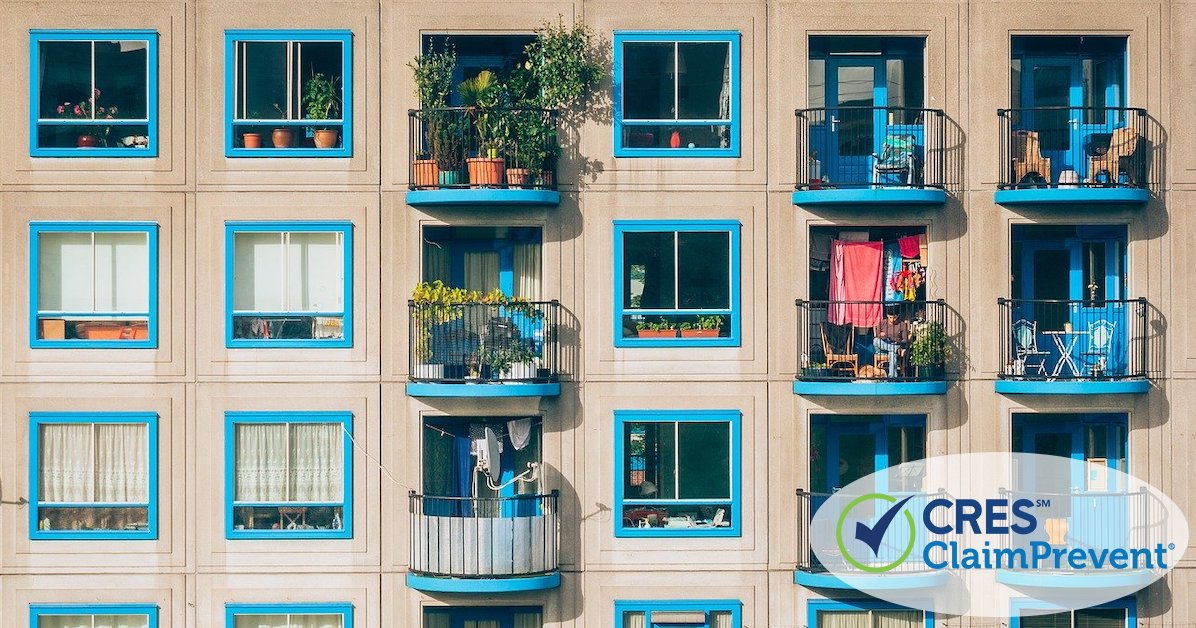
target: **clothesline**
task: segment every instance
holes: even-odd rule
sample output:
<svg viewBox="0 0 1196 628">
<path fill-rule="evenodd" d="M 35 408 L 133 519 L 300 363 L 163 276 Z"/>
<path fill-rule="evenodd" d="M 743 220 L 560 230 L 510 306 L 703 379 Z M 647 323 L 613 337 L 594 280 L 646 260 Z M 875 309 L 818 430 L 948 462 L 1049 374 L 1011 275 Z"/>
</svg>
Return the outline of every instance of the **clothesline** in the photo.
<svg viewBox="0 0 1196 628">
<path fill-rule="evenodd" d="M 425 427 L 434 431 L 445 437 L 456 437 L 457 435 L 446 431 L 429 424 L 425 424 Z M 519 418 L 528 418 L 532 420 L 531 426 L 534 427 L 542 424 L 542 420 L 538 421 L 537 422 L 536 417 L 516 417 Z M 508 435 L 508 432 L 501 430 L 495 430 L 496 438 L 500 439 Z"/>
</svg>

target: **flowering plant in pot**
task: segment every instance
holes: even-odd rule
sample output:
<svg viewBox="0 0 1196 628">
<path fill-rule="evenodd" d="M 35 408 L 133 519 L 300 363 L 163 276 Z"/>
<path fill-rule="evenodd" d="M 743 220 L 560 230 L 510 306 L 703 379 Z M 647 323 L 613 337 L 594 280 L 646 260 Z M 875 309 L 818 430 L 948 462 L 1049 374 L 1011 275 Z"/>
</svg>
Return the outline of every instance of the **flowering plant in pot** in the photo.
<svg viewBox="0 0 1196 628">
<path fill-rule="evenodd" d="M 68 119 L 103 120 L 113 120 L 119 112 L 116 106 L 108 107 L 98 106 L 96 102 L 102 91 L 98 89 L 94 89 L 93 95 L 86 100 L 82 100 L 76 103 L 65 102 L 57 106 L 56 110 L 58 117 Z M 110 127 L 86 125 L 78 127 L 79 133 L 77 140 L 77 147 L 93 147 L 107 144 L 107 137 Z"/>
<path fill-rule="evenodd" d="M 322 73 L 315 73 L 306 82 L 304 86 L 304 102 L 307 119 L 326 121 L 340 118 L 342 101 L 340 94 L 342 89 L 340 77 L 332 76 L 327 77 Z M 333 148 L 337 144 L 339 129 L 332 126 L 317 126 L 314 130 L 314 143 L 317 148 Z"/>
</svg>

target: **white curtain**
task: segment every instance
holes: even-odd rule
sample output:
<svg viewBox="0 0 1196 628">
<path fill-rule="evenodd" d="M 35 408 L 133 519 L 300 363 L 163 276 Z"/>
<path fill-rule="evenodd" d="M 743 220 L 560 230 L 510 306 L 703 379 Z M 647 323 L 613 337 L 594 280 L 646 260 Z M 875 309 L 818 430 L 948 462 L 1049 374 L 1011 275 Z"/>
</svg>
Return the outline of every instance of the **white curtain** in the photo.
<svg viewBox="0 0 1196 628">
<path fill-rule="evenodd" d="M 425 281 L 432 282 L 438 280 L 442 281 L 445 285 L 452 285 L 451 270 L 451 254 L 445 246 L 438 243 L 426 241 L 424 245 L 424 266 L 423 277 Z"/>
<path fill-rule="evenodd" d="M 813 628 L 869 628 L 869 615 L 868 611 L 821 611 L 817 613 L 817 626 Z"/>
<path fill-rule="evenodd" d="M 423 624 L 423 628 L 450 628 L 450 623 L 451 615 L 440 612 L 425 612 Z"/>
<path fill-rule="evenodd" d="M 499 287 L 499 272 L 500 265 L 498 251 L 477 251 L 464 253 L 464 285 L 466 289 L 479 291 L 485 293 L 489 292 Z"/>
<path fill-rule="evenodd" d="M 147 628 L 148 624 L 148 615 L 99 615 L 95 617 L 94 628 Z"/>
<path fill-rule="evenodd" d="M 463 628 L 500 628 L 500 622 L 497 620 L 469 620 L 463 622 Z"/>
<path fill-rule="evenodd" d="M 91 424 L 53 424 L 41 426 L 39 452 L 40 479 L 39 498 L 45 502 L 93 502 L 95 485 L 94 444 Z"/>
<path fill-rule="evenodd" d="M 645 613 L 642 611 L 628 611 L 623 613 L 622 628 L 645 628 Z"/>
<path fill-rule="evenodd" d="M 305 615 L 291 615 L 289 628 L 342 628 L 342 616 L 339 614 L 309 614 Z"/>
<path fill-rule="evenodd" d="M 149 445 L 147 438 L 148 429 L 145 424 L 84 424 L 54 424 L 42 425 L 39 437 L 39 500 L 46 502 L 121 502 L 148 503 Z"/>
<path fill-rule="evenodd" d="M 91 312 L 147 312 L 149 299 L 149 267 L 147 234 L 132 232 L 108 233 L 69 232 L 65 233 L 42 233 L 39 238 L 38 309 L 45 311 Z"/>
<path fill-rule="evenodd" d="M 236 426 L 235 500 L 253 502 L 339 502 L 343 497 L 343 440 L 340 424 L 240 424 Z"/>
<path fill-rule="evenodd" d="M 290 499 L 294 501 L 315 502 L 340 502 L 343 496 L 343 441 L 340 424 L 293 424 L 292 429 L 292 446 L 293 456 Z"/>
<path fill-rule="evenodd" d="M 879 611 L 873 611 L 873 628 L 916 628 L 923 622 L 923 615 L 921 611 L 905 610 L 891 610 Z"/>
<path fill-rule="evenodd" d="M 710 613 L 710 628 L 733 628 L 733 617 L 730 612 L 722 611 L 714 611 Z"/>
<path fill-rule="evenodd" d="M 250 501 L 277 502 L 286 501 L 287 460 L 289 451 L 287 424 L 238 424 L 236 428 L 235 497 L 235 501 Z"/>
<path fill-rule="evenodd" d="M 148 615 L 71 615 L 69 616 L 40 616 L 38 624 L 35 628 L 148 628 Z"/>
<path fill-rule="evenodd" d="M 282 312 L 340 312 L 343 308 L 344 271 L 343 264 L 343 235 L 339 232 L 239 232 L 234 235 L 233 262 L 234 266 L 233 307 L 237 311 Z"/>
<path fill-rule="evenodd" d="M 148 503 L 149 454 L 148 427 L 144 424 L 96 424 L 96 502 L 113 502 Z"/>
<path fill-rule="evenodd" d="M 234 628 L 289 628 L 286 615 L 237 615 L 234 621 Z"/>
<path fill-rule="evenodd" d="M 513 267 L 515 284 L 514 289 L 514 295 L 535 301 L 541 298 L 542 269 L 541 246 L 537 243 L 521 243 L 514 246 L 514 262 Z"/>
<path fill-rule="evenodd" d="M 538 612 L 530 612 L 526 613 L 514 613 L 514 628 L 542 628 L 543 623 L 542 618 L 542 614 Z"/>
</svg>

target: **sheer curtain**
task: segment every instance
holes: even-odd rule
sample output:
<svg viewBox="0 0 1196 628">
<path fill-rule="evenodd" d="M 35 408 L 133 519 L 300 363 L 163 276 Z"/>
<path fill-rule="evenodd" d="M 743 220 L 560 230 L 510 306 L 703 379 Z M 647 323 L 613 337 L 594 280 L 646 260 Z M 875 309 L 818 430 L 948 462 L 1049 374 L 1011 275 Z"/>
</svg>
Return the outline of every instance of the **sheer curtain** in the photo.
<svg viewBox="0 0 1196 628">
<path fill-rule="evenodd" d="M 343 498 L 343 443 L 340 423 L 284 423 L 280 424 L 238 424 L 236 428 L 235 500 L 254 502 L 340 502 Z"/>
<path fill-rule="evenodd" d="M 39 496 L 42 502 L 89 502 L 94 499 L 95 469 L 93 451 L 92 424 L 53 424 L 40 426 L 39 475 L 40 479 Z"/>
<path fill-rule="evenodd" d="M 817 626 L 814 628 L 869 628 L 869 615 L 868 611 L 820 611 L 817 615 Z"/>
<path fill-rule="evenodd" d="M 477 251 L 464 253 L 464 285 L 466 289 L 479 291 L 485 293 L 489 292 L 499 287 L 499 274 L 500 270 L 499 253 L 495 251 Z"/>
<path fill-rule="evenodd" d="M 873 612 L 874 624 L 874 628 L 915 628 L 922 623 L 923 615 L 921 611 L 903 610 L 886 610 L 882 611 L 878 610 Z"/>
<path fill-rule="evenodd" d="M 343 495 L 343 451 L 340 424 L 293 424 L 292 429 L 292 441 L 293 461 L 291 475 L 292 489 L 289 496 L 292 501 L 319 502 L 340 502 Z"/>
<path fill-rule="evenodd" d="M 148 503 L 149 455 L 148 426 L 144 424 L 97 424 L 95 428 L 97 445 L 96 452 L 96 502 L 110 502 Z"/>
<path fill-rule="evenodd" d="M 450 628 L 450 621 L 451 617 L 448 613 L 432 612 L 425 612 L 424 615 L 423 628 Z"/>
<path fill-rule="evenodd" d="M 290 625 L 286 628 L 342 628 L 342 616 L 338 614 L 322 614 L 316 615 L 291 615 L 291 620 Z"/>
<path fill-rule="evenodd" d="M 40 616 L 36 628 L 148 628 L 148 615 L 72 615 L 70 616 Z"/>
<path fill-rule="evenodd" d="M 533 301 L 541 299 L 542 266 L 541 249 L 540 243 L 521 243 L 514 246 L 514 296 L 522 297 Z"/>
<path fill-rule="evenodd" d="M 446 247 L 438 243 L 425 240 L 423 252 L 423 260 L 424 264 L 423 279 L 429 282 L 440 280 L 446 285 L 452 285 L 451 270 L 451 254 Z"/>
<path fill-rule="evenodd" d="M 236 428 L 235 493 L 234 500 L 241 501 L 277 502 L 286 501 L 288 440 L 288 424 L 238 424 Z"/>
<path fill-rule="evenodd" d="M 623 613 L 623 617 L 622 628 L 645 628 L 645 613 L 642 611 L 628 611 Z"/>
<path fill-rule="evenodd" d="M 542 614 L 539 612 L 530 612 L 526 613 L 514 613 L 514 628 L 542 628 Z"/>
</svg>

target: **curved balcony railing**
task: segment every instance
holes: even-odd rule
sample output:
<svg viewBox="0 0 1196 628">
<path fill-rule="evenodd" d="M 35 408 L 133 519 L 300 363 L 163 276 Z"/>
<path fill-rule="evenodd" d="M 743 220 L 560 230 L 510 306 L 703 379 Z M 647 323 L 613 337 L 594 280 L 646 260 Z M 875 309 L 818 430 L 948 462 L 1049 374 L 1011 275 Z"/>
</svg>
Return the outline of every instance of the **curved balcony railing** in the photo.
<svg viewBox="0 0 1196 628">
<path fill-rule="evenodd" d="M 411 381 L 433 383 L 525 382 L 555 382 L 559 380 L 560 349 L 558 339 L 560 303 L 555 301 L 523 302 L 501 305 L 478 303 L 446 305 L 409 302 L 409 371 Z"/>
<path fill-rule="evenodd" d="M 557 185 L 557 166 L 560 150 L 557 134 L 558 112 L 552 109 L 453 107 L 409 110 L 410 171 L 409 186 L 411 190 L 458 189 L 478 188 L 555 190 Z"/>
<path fill-rule="evenodd" d="M 1160 168 L 1154 159 L 1153 148 L 1158 144 L 1154 128 L 1149 122 L 1146 110 L 1139 108 L 1091 107 L 1036 107 L 998 110 L 999 136 L 999 189 L 1150 188 L 1158 183 Z"/>
<path fill-rule="evenodd" d="M 1149 348 L 1147 333 L 1147 300 L 1143 298 L 1128 300 L 1023 300 L 998 298 L 1002 338 L 1000 354 L 1000 378 L 1016 380 L 1083 380 L 1097 381 L 1147 377 Z"/>
<path fill-rule="evenodd" d="M 944 154 L 945 138 L 945 114 L 942 110 L 899 107 L 840 107 L 796 109 L 796 190 L 871 188 L 944 188 L 946 179 Z"/>
<path fill-rule="evenodd" d="M 814 550 L 818 543 L 830 543 L 833 537 L 815 539 L 811 537 L 810 530 L 811 521 L 818 510 L 834 494 L 813 492 L 797 488 L 797 570 L 811 573 L 822 573 L 828 571 Z M 899 499 L 912 495 L 908 508 L 912 512 L 921 512 L 930 500 L 948 497 L 945 491 L 930 493 L 889 490 L 885 493 Z M 919 552 L 913 552 L 907 559 L 885 573 L 894 575 L 930 571 Z M 872 557 L 878 565 L 894 562 L 906 549 L 886 542 Z M 920 546 L 931 540 L 943 539 L 945 535 L 937 535 L 920 525 L 917 532 Z M 936 523 L 945 525 L 947 515 L 945 509 L 940 509 L 932 515 Z M 821 551 L 839 554 L 839 548 L 828 546 Z M 880 517 L 882 512 L 877 512 L 875 516 Z M 857 510 L 854 514 L 862 514 Z"/>
<path fill-rule="evenodd" d="M 798 352 L 797 379 L 804 381 L 828 381 L 879 380 L 901 382 L 938 381 L 945 379 L 945 365 L 954 349 L 946 326 L 947 306 L 945 301 L 807 301 L 798 299 L 796 303 Z M 904 341 L 887 345 L 877 342 L 875 327 L 886 319 L 887 313 L 896 313 L 897 321 L 906 324 L 907 337 Z"/>
<path fill-rule="evenodd" d="M 409 495 L 410 523 L 410 571 L 422 575 L 458 578 L 500 578 L 530 576 L 558 571 L 558 493 L 494 498 L 465 498 L 425 496 L 412 491 Z"/>
</svg>

